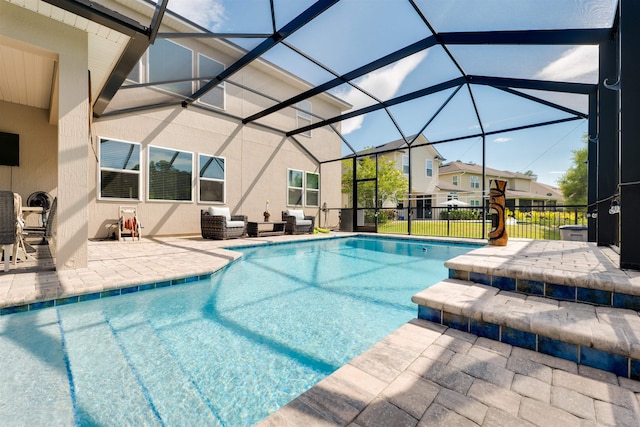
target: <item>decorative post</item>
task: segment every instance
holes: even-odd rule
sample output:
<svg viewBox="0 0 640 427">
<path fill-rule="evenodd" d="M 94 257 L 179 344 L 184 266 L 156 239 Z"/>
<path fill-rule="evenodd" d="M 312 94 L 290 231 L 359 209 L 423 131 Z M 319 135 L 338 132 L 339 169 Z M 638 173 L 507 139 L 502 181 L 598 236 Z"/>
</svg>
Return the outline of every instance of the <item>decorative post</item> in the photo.
<svg viewBox="0 0 640 427">
<path fill-rule="evenodd" d="M 491 184 L 495 183 L 495 187 L 490 185 L 490 191 L 489 195 L 491 222 L 491 229 L 489 233 L 489 244 L 499 246 L 507 246 L 508 237 L 506 227 L 506 198 L 505 196 L 507 181 L 501 180 L 491 180 Z"/>
</svg>

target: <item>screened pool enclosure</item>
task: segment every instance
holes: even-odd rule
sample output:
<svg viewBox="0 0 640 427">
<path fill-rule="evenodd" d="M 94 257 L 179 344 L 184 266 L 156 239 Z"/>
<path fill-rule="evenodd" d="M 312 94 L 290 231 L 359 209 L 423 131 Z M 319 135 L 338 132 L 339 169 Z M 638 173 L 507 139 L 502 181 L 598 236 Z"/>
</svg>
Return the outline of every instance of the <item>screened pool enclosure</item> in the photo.
<svg viewBox="0 0 640 427">
<path fill-rule="evenodd" d="M 338 210 L 353 229 L 365 229 L 382 214 L 397 220 L 425 219 L 435 216 L 451 219 L 451 199 L 477 210 L 476 219 L 483 220 L 490 179 L 503 178 L 513 182 L 514 209 L 563 205 L 550 191 L 518 188 L 517 182 L 529 180 L 553 186 L 571 164 L 573 150 L 588 148 L 588 202 L 582 213 L 590 241 L 619 247 L 622 268 L 640 268 L 640 230 L 632 224 L 640 213 L 640 170 L 634 163 L 640 156 L 640 106 L 632 101 L 640 94 L 638 48 L 640 44 L 640 4 L 633 0 L 485 0 L 337 0 L 149 1 L 127 0 L 101 1 L 47 0 L 49 4 L 129 37 L 125 47 L 92 107 L 94 118 L 114 117 L 147 110 L 177 107 L 205 110 L 228 117 L 245 126 L 268 129 L 293 142 L 319 165 L 319 181 L 327 179 L 322 169 L 340 162 L 342 203 L 324 207 L 316 184 L 290 185 L 304 197 L 316 197 L 321 226 L 324 213 Z M 248 78 L 238 79 L 238 72 L 251 64 L 286 72 L 301 83 L 285 97 L 279 89 Z M 306 137 L 318 131 L 337 136 L 341 150 L 321 150 Z M 189 43 L 213 44 L 225 58 L 199 57 L 192 62 Z M 240 91 L 253 100 L 238 111 L 225 108 L 225 95 Z M 343 106 L 339 115 L 327 115 L 315 101 L 329 97 Z M 384 168 L 398 170 L 399 180 L 389 189 L 380 177 Z M 294 127 L 284 127 L 277 114 L 287 110 L 296 118 Z M 164 27 L 164 20 L 178 18 L 181 24 Z M 410 223 L 401 232 L 412 233 Z M 473 174 L 464 165 L 475 167 Z"/>
</svg>

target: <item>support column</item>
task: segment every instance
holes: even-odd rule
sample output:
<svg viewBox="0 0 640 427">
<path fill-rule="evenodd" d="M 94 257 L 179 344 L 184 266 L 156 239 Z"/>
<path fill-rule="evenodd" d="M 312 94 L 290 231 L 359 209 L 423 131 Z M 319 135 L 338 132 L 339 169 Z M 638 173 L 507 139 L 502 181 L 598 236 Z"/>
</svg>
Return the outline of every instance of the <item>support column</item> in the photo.
<svg viewBox="0 0 640 427">
<path fill-rule="evenodd" d="M 620 144 L 620 156 L 621 160 L 620 175 L 620 267 L 626 269 L 640 270 L 640 228 L 637 223 L 640 216 L 640 168 L 637 163 L 640 158 L 640 104 L 638 100 L 640 96 L 640 57 L 637 50 L 640 45 L 640 3 L 636 0 L 620 0 L 620 56 L 621 106 L 620 121 L 621 125 Z"/>
<path fill-rule="evenodd" d="M 603 246 L 617 244 L 618 215 L 609 214 L 611 199 L 617 192 L 619 179 L 618 168 L 619 163 L 618 142 L 618 92 L 604 86 L 605 81 L 609 84 L 615 83 L 618 77 L 617 56 L 617 40 L 615 39 L 607 43 L 601 43 L 599 51 L 600 74 L 598 90 L 599 104 L 598 113 L 599 127 L 597 149 L 598 154 L 597 193 L 598 208 L 597 213 L 597 244 Z"/>
<path fill-rule="evenodd" d="M 408 165 L 409 169 L 408 178 L 408 196 L 407 217 L 406 215 L 407 221 L 407 234 L 411 236 L 412 232 L 411 206 L 413 196 L 412 185 L 412 148 L 410 144 L 408 147 Z"/>
<path fill-rule="evenodd" d="M 73 37 L 73 47 L 60 53 L 59 74 L 58 165 L 58 196 L 57 231 L 55 238 L 56 248 L 56 268 L 60 270 L 86 267 L 88 259 L 87 247 L 88 233 L 88 164 L 89 134 L 88 81 L 87 36 Z"/>
<path fill-rule="evenodd" d="M 587 148 L 588 162 L 588 173 L 587 208 L 588 242 L 597 242 L 597 173 L 598 143 L 597 139 L 598 133 L 598 95 L 596 90 L 589 95 L 588 142 Z"/>
</svg>

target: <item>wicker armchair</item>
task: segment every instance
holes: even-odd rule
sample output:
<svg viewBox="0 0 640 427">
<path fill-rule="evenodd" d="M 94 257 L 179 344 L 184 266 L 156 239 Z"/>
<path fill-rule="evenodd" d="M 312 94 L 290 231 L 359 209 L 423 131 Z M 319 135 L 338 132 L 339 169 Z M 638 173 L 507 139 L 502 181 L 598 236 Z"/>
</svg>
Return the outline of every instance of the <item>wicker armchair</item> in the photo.
<svg viewBox="0 0 640 427">
<path fill-rule="evenodd" d="M 285 230 L 286 234 L 299 234 L 312 233 L 315 228 L 315 216 L 305 216 L 302 210 L 294 210 L 290 209 L 282 212 L 282 221 L 286 221 Z"/>
<path fill-rule="evenodd" d="M 205 210 L 201 210 L 201 233 L 203 238 L 221 240 L 232 238 L 238 238 L 246 235 L 247 216 L 243 215 L 230 215 L 229 208 L 212 208 Z"/>
</svg>

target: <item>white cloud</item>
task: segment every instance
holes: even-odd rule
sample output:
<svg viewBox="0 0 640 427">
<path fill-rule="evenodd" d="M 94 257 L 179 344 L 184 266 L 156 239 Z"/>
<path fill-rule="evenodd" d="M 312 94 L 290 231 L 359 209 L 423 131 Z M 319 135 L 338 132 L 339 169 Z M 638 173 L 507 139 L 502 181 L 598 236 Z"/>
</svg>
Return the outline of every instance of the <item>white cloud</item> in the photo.
<svg viewBox="0 0 640 427">
<path fill-rule="evenodd" d="M 492 142 L 500 143 L 504 143 L 509 141 L 513 138 L 500 137 L 493 140 L 495 141 Z"/>
<path fill-rule="evenodd" d="M 215 32 L 220 30 L 225 19 L 225 11 L 221 1 L 215 0 L 173 0 L 169 2 L 169 9 L 202 26 L 210 30 Z"/>
<path fill-rule="evenodd" d="M 558 81 L 574 81 L 597 82 L 598 62 L 598 46 L 580 46 L 566 51 L 560 58 L 554 61 L 537 73 L 535 77 L 540 79 Z"/>
<path fill-rule="evenodd" d="M 420 63 L 427 55 L 427 51 L 422 51 L 401 60 L 394 64 L 372 72 L 364 76 L 355 83 L 364 90 L 369 92 L 381 99 L 388 99 L 393 97 L 397 92 L 406 78 Z M 371 104 L 371 99 L 360 91 L 354 88 L 335 94 L 353 106 L 352 110 L 356 110 Z M 342 134 L 348 134 L 360 128 L 364 119 L 363 115 L 342 122 Z"/>
</svg>

